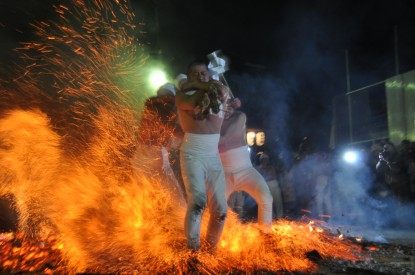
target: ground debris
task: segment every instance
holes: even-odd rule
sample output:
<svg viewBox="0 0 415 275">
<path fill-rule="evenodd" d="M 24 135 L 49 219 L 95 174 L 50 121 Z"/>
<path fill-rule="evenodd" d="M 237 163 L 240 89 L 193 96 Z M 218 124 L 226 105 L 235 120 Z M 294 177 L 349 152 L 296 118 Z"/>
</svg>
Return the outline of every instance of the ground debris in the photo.
<svg viewBox="0 0 415 275">
<path fill-rule="evenodd" d="M 382 244 L 365 242 L 367 243 L 362 243 L 362 248 L 367 251 L 367 258 L 363 260 L 354 262 L 341 260 L 330 259 L 326 259 L 319 262 L 320 267 L 319 269 L 319 273 L 324 274 L 406 274 L 415 274 L 415 245 L 408 245 L 408 246 L 392 244 Z"/>
<path fill-rule="evenodd" d="M 384 244 L 369 242 L 361 242 L 360 245 L 365 255 L 361 260 L 355 261 L 343 260 L 324 257 L 316 250 L 311 250 L 306 253 L 307 258 L 318 265 L 316 273 L 320 274 L 415 274 L 415 245 Z M 0 272 L 41 272 L 46 274 L 67 272 L 66 265 L 62 258 L 60 244 L 52 238 L 41 240 L 32 240 L 25 238 L 23 234 L 19 233 L 4 233 L 0 235 Z M 113 273 L 135 273 L 135 270 L 140 270 L 140 266 L 131 266 L 131 261 L 120 258 L 117 264 L 106 267 L 101 267 L 94 270 L 88 270 L 88 272 L 97 273 L 103 270 Z M 209 270 L 195 258 L 185 262 L 181 266 L 172 267 L 171 273 L 177 273 L 177 271 L 181 271 L 185 273 L 199 272 L 207 274 L 214 274 L 215 270 Z M 259 274 L 294 274 L 284 270 L 277 272 L 262 270 L 257 270 L 252 273 Z M 237 274 L 247 272 L 242 270 L 230 270 L 230 274 Z M 295 274 L 303 274 L 297 272 Z"/>
</svg>

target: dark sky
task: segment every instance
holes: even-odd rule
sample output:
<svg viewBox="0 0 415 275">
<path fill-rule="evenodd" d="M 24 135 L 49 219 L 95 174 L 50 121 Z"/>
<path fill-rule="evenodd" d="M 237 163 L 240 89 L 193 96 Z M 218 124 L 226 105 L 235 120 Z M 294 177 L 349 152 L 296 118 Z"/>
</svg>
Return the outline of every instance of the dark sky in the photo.
<svg viewBox="0 0 415 275">
<path fill-rule="evenodd" d="M 153 52 L 161 50 L 160 58 L 169 65 L 172 76 L 185 70 L 186 65 L 195 58 L 199 58 L 216 49 L 221 49 L 231 60 L 231 70 L 226 74 L 235 94 L 242 99 L 250 127 L 260 127 L 268 130 L 270 139 L 279 141 L 290 147 L 295 147 L 303 136 L 310 136 L 323 147 L 328 144 L 331 115 L 331 104 L 333 96 L 344 93 L 346 89 L 345 60 L 344 53 L 347 48 L 350 54 L 351 85 L 353 89 L 379 81 L 395 74 L 394 55 L 394 27 L 398 27 L 400 68 L 402 73 L 415 68 L 415 1 L 393 0 L 388 1 L 374 0 L 363 1 L 345 0 L 228 1 L 176 0 L 133 0 L 132 4 L 140 21 L 144 21 L 148 32 L 147 39 Z M 31 38 L 26 25 L 31 21 L 51 17 L 50 3 L 59 1 L 9 0 L 0 0 L 0 33 L 2 50 L 0 56 L 2 62 L 9 62 L 6 50 L 12 48 L 16 42 Z M 19 28 L 23 33 L 14 30 Z"/>
<path fill-rule="evenodd" d="M 226 74 L 236 94 L 243 99 L 244 109 L 248 115 L 248 125 L 252 127 L 263 127 L 272 133 L 271 138 L 278 139 L 290 147 L 295 147 L 303 136 L 310 136 L 320 148 L 327 147 L 332 113 L 331 107 L 332 99 L 335 95 L 343 94 L 346 90 L 345 49 L 349 50 L 351 88 L 356 89 L 385 79 L 395 74 L 394 47 L 394 30 L 396 25 L 398 32 L 400 71 L 405 72 L 415 68 L 415 1 L 338 1 L 334 0 L 244 1 L 175 1 L 161 0 L 147 2 L 148 15 L 151 19 L 158 13 L 158 34 L 154 39 L 155 45 L 163 51 L 165 60 L 170 60 L 174 74 L 183 70 L 188 62 L 219 48 L 231 58 L 231 71 Z M 157 22 L 148 20 L 150 28 L 157 25 L 150 22 Z M 144 3 L 136 0 L 137 7 Z"/>
</svg>

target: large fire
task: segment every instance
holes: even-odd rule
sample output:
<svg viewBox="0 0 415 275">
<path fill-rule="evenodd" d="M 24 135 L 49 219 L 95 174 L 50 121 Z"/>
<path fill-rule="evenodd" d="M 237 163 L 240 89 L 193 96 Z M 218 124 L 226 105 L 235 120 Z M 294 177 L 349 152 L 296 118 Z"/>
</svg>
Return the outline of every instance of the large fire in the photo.
<svg viewBox="0 0 415 275">
<path fill-rule="evenodd" d="M 144 132 L 155 132 L 161 137 L 173 134 L 156 122 L 140 130 L 139 121 L 144 94 L 140 92 L 140 67 L 147 61 L 135 39 L 134 15 L 124 0 L 86 2 L 77 0 L 68 5 L 57 5 L 55 10 L 59 18 L 58 22 L 40 22 L 33 25 L 39 37 L 38 41 L 26 43 L 19 49 L 24 64 L 17 72 L 14 81 L 2 81 L 0 111 L 0 195 L 12 195 L 19 215 L 19 233 L 0 235 L 0 270 L 32 271 L 119 272 L 147 271 L 170 272 L 200 271 L 209 273 L 226 272 L 234 270 L 309 271 L 318 267 L 305 256 L 309 252 L 315 250 L 324 258 L 331 257 L 352 260 L 358 259 L 359 247 L 326 233 L 315 224 L 284 221 L 274 222 L 271 234 L 264 234 L 253 224 L 243 224 L 230 212 L 218 250 L 213 254 L 203 250 L 194 256 L 186 249 L 183 228 L 185 208 L 169 190 L 157 169 L 143 158 L 138 162 L 132 161 L 136 155 L 157 155 L 158 146 L 140 146 L 148 135 L 140 134 Z"/>
</svg>

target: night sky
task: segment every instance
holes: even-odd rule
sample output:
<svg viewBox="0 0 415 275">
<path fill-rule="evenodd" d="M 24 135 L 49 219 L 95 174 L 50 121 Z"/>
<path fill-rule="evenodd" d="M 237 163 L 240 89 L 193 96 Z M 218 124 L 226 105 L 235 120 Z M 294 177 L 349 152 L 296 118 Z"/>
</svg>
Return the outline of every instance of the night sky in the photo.
<svg viewBox="0 0 415 275">
<path fill-rule="evenodd" d="M 321 149 L 328 146 L 331 116 L 331 104 L 333 97 L 346 92 L 345 49 L 349 49 L 351 81 L 351 88 L 355 89 L 393 76 L 395 72 L 394 55 L 394 27 L 398 27 L 400 71 L 404 72 L 415 69 L 415 1 L 351 1 L 325 0 L 255 1 L 149 0 L 133 0 L 132 4 L 139 22 L 146 23 L 146 42 L 154 56 L 167 64 L 172 77 L 180 72 L 184 72 L 187 64 L 194 59 L 199 59 L 214 50 L 221 49 L 231 60 L 231 69 L 226 75 L 235 94 L 243 100 L 243 110 L 248 114 L 248 127 L 267 129 L 269 140 L 276 141 L 293 150 L 302 138 L 309 135 Z M 9 53 L 17 43 L 32 38 L 27 24 L 37 19 L 54 18 L 50 4 L 59 1 L 1 0 L 0 5 L 0 27 L 1 49 L 0 56 L 2 64 L 14 61 Z"/>
</svg>

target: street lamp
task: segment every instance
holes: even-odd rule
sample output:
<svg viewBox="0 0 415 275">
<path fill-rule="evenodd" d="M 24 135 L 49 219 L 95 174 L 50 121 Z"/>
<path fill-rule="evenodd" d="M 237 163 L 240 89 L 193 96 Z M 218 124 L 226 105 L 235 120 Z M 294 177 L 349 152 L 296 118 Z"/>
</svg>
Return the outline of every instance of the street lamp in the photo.
<svg viewBox="0 0 415 275">
<path fill-rule="evenodd" d="M 348 150 L 350 151 L 346 151 L 343 155 L 343 160 L 348 163 L 351 164 L 356 164 L 359 160 L 359 156 L 358 152 L 353 150 Z"/>
<path fill-rule="evenodd" d="M 154 69 L 150 71 L 149 78 L 149 84 L 151 88 L 155 90 L 164 84 L 168 82 L 167 77 L 165 72 L 159 69 Z"/>
</svg>

